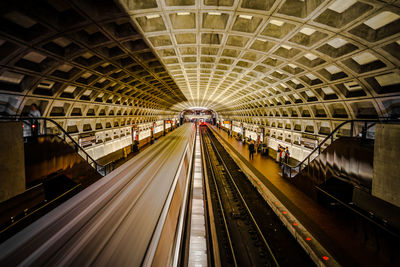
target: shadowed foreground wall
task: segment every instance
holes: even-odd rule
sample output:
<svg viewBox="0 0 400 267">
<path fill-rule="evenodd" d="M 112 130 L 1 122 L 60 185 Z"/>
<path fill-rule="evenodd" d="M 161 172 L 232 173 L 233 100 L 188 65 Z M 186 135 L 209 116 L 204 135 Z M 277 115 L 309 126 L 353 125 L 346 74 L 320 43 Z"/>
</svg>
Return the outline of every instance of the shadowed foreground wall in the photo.
<svg viewBox="0 0 400 267">
<path fill-rule="evenodd" d="M 400 207 L 400 176 L 399 178 L 400 168 L 399 162 L 400 156 L 400 152 L 399 148 L 400 142 L 400 125 L 396 124 L 392 125 L 385 125 L 381 124 L 376 126 L 374 153 L 374 172 L 372 188 L 372 194 L 375 196 Z"/>
<path fill-rule="evenodd" d="M 22 133 L 22 124 L 19 122 L 5 122 L 0 124 L 0 196 L 0 202 L 8 199 L 25 191 L 25 177 L 24 154 L 24 147 Z"/>
</svg>

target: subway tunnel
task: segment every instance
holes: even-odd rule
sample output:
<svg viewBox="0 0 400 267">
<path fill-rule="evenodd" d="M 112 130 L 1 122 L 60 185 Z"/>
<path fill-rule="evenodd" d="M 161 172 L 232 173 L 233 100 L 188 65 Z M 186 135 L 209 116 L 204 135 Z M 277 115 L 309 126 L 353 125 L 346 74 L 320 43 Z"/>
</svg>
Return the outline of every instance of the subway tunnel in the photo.
<svg viewBox="0 0 400 267">
<path fill-rule="evenodd" d="M 197 264 L 215 266 L 237 266 L 245 263 L 279 265 L 361 265 L 376 264 L 397 265 L 400 261 L 394 250 L 398 248 L 400 234 L 398 165 L 400 128 L 400 5 L 399 1 L 352 0 L 51 0 L 5 0 L 0 3 L 0 107 L 2 176 L 0 200 L 0 246 L 11 248 L 7 253 L 0 252 L 0 262 L 14 264 L 70 265 L 75 264 L 167 265 L 193 266 Z M 242 171 L 228 175 L 233 179 L 245 174 L 252 186 L 243 185 L 244 195 L 259 196 L 277 217 L 311 261 L 287 262 L 277 253 L 273 260 L 259 259 L 251 253 L 242 262 L 235 234 L 243 230 L 226 230 L 232 225 L 248 218 L 231 205 L 224 206 L 229 212 L 219 214 L 212 197 L 220 183 L 229 188 L 236 188 L 230 180 L 217 180 L 237 167 Z M 25 261 L 15 261 L 19 251 L 29 243 L 19 243 L 23 237 L 34 236 L 44 244 L 51 232 L 36 233 L 38 222 L 59 222 L 56 216 L 79 216 L 70 209 L 89 214 L 89 203 L 82 200 L 102 195 L 109 205 L 95 206 L 102 218 L 87 217 L 82 224 L 97 229 L 108 213 L 114 212 L 127 220 L 145 225 L 138 217 L 146 211 L 138 201 L 133 208 L 123 200 L 114 205 L 111 199 L 123 196 L 110 190 L 129 177 L 124 188 L 131 202 L 139 191 L 147 201 L 159 195 L 148 229 L 132 237 L 123 237 L 124 223 L 108 240 L 112 245 L 102 247 L 104 254 L 94 245 L 107 228 L 87 237 L 92 243 L 80 253 L 72 250 L 73 243 L 62 238 L 54 241 L 58 250 L 41 250 L 41 256 L 30 261 L 34 251 L 23 253 Z M 204 257 L 192 258 L 191 227 L 202 217 L 201 253 Z M 119 247 L 117 240 L 122 240 L 143 252 L 133 256 Z M 229 218 L 225 226 L 211 226 L 210 217 L 213 209 L 215 218 Z M 353 229 L 341 230 L 326 222 L 342 216 L 337 225 L 352 225 Z M 217 244 L 228 246 L 232 251 L 214 254 L 218 249 Z M 230 193 L 221 193 L 221 205 L 229 202 Z M 121 208 L 137 210 L 130 218 Z M 222 233 L 233 236 L 229 246 Z M 72 232 L 73 226 L 67 232 L 74 237 L 84 232 Z M 139 247 L 131 240 L 147 240 Z M 193 220 L 193 211 L 205 210 Z M 155 170 L 153 174 L 144 170 L 150 166 Z M 163 180 L 161 172 L 171 175 Z M 216 176 L 215 186 L 210 180 Z M 251 149 L 256 152 L 253 161 Z"/>
</svg>

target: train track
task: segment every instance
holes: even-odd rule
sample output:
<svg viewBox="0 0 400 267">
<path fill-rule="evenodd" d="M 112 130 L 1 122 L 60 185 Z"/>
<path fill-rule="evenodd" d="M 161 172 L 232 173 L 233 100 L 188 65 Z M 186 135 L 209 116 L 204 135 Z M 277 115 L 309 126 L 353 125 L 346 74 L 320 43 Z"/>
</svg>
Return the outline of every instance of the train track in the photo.
<svg viewBox="0 0 400 267">
<path fill-rule="evenodd" d="M 208 179 L 208 184 L 215 221 L 215 225 L 219 248 L 220 261 L 223 266 L 314 266 L 313 262 L 266 203 L 222 146 L 208 129 L 207 127 L 201 127 L 203 149 L 205 164 L 205 169 Z"/>
</svg>

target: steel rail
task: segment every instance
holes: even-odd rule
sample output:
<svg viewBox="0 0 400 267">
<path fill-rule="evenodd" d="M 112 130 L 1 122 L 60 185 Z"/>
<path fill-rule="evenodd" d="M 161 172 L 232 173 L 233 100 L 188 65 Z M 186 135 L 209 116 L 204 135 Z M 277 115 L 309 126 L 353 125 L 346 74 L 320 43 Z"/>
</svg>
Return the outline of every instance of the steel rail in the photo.
<svg viewBox="0 0 400 267">
<path fill-rule="evenodd" d="M 217 233 L 215 222 L 214 213 L 212 205 L 211 195 L 208 174 L 205 166 L 206 166 L 207 162 L 206 161 L 204 140 L 200 137 L 200 146 L 202 162 L 203 181 L 205 189 L 204 188 L 205 200 L 205 215 L 207 230 L 208 237 L 207 243 L 208 241 L 208 249 L 209 247 L 208 253 L 213 257 L 208 257 L 209 265 L 211 266 L 220 267 L 221 263 Z M 202 134 L 199 128 L 199 134 Z"/>
<path fill-rule="evenodd" d="M 256 228 L 263 241 L 267 248 L 269 253 L 273 260 L 276 266 L 280 266 L 269 244 L 260 229 L 254 217 L 237 185 L 232 176 L 229 170 L 229 168 L 227 168 L 226 164 L 215 145 L 211 138 L 209 133 L 209 129 L 207 127 L 207 135 L 209 136 L 210 142 L 213 147 L 214 150 L 220 161 L 223 165 L 225 170 L 229 177 L 242 201 Z"/>
<path fill-rule="evenodd" d="M 204 149 L 208 163 L 210 167 L 212 179 L 215 187 L 216 189 L 217 196 L 219 207 L 220 207 L 224 223 L 224 225 L 227 235 L 231 252 L 234 263 L 234 266 L 238 266 L 235 254 L 235 250 L 234 250 L 230 234 L 228 225 L 224 211 L 224 210 L 221 197 L 219 192 L 217 183 L 216 181 L 215 172 L 212 166 L 212 165 L 208 149 Z M 202 133 L 203 143 L 206 146 L 204 135 Z"/>
</svg>

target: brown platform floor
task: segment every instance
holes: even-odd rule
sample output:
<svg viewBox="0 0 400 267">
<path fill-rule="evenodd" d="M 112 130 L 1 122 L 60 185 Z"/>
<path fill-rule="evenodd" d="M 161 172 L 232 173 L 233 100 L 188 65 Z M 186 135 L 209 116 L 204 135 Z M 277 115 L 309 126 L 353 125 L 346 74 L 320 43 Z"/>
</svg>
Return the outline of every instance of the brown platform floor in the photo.
<svg viewBox="0 0 400 267">
<path fill-rule="evenodd" d="M 324 207 L 320 205 L 297 188 L 288 179 L 284 178 L 280 175 L 281 171 L 278 164 L 271 157 L 258 153 L 254 154 L 254 160 L 249 160 L 248 146 L 232 137 L 228 137 L 228 133 L 214 126 L 213 128 L 219 135 L 224 140 L 230 145 L 240 158 L 258 177 L 264 184 L 290 211 L 306 228 L 335 258 L 342 266 L 384 266 L 377 258 L 377 257 L 362 247 L 359 241 L 354 238 L 355 234 L 348 222 L 342 220 Z"/>
</svg>

